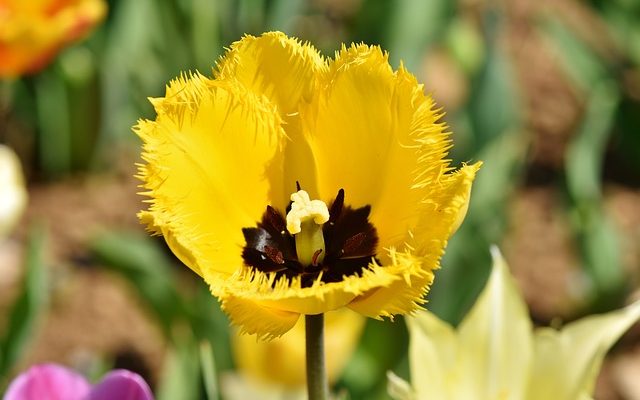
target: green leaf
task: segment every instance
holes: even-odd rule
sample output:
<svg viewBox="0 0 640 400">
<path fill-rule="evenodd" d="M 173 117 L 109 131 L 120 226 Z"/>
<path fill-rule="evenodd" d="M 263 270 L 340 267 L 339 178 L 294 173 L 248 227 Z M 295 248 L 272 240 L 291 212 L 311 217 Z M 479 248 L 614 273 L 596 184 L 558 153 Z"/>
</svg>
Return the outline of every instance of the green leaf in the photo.
<svg viewBox="0 0 640 400">
<path fill-rule="evenodd" d="M 46 235 L 42 226 L 32 229 L 26 255 L 25 274 L 22 289 L 16 301 L 10 310 L 7 328 L 0 342 L 0 377 L 5 376 L 22 354 L 36 326 L 36 322 L 47 302 L 46 276 L 43 259 Z"/>
<path fill-rule="evenodd" d="M 198 347 L 191 335 L 187 333 L 185 326 L 184 337 L 177 340 L 176 345 L 169 351 L 162 374 L 159 386 L 156 393 L 156 400 L 200 400 L 200 368 Z"/>
<path fill-rule="evenodd" d="M 187 304 L 188 310 L 189 325 L 193 330 L 195 336 L 200 340 L 211 344 L 212 350 L 216 357 L 216 364 L 219 371 L 231 369 L 234 365 L 230 342 L 230 338 L 229 319 L 221 309 L 217 299 L 213 296 L 204 282 L 197 278 L 197 288 L 194 295 Z"/>
<path fill-rule="evenodd" d="M 202 368 L 202 372 L 207 400 L 218 400 L 218 388 L 216 372 L 216 368 L 213 350 L 211 345 L 209 342 L 203 341 L 200 345 L 200 360 Z"/>
<path fill-rule="evenodd" d="M 303 14 L 306 8 L 309 3 L 304 0 L 273 0 L 268 13 L 266 26 L 267 30 L 279 30 L 290 34 L 294 32 L 295 24 L 299 23 L 298 16 Z"/>
<path fill-rule="evenodd" d="M 70 122 L 70 111 L 68 99 L 68 90 L 63 80 L 58 76 L 56 71 L 50 69 L 43 72 L 34 78 L 35 94 L 38 129 L 38 154 L 41 166 L 45 174 L 49 177 L 55 177 L 70 172 L 72 165 L 72 142 Z"/>
<path fill-rule="evenodd" d="M 520 130 L 522 126 L 522 118 L 519 111 L 522 107 L 519 94 L 516 89 L 515 76 L 510 62 L 499 43 L 499 34 L 502 24 L 499 18 L 489 14 L 486 19 L 487 31 L 486 36 L 487 50 L 485 62 L 477 77 L 473 82 L 469 106 L 469 112 L 476 139 L 475 148 L 481 149 L 492 140 L 501 135 Z"/>
<path fill-rule="evenodd" d="M 592 84 L 593 88 L 589 96 L 584 118 L 574 139 L 568 147 L 566 158 L 566 172 L 569 189 L 572 196 L 580 201 L 599 201 L 601 197 L 601 178 L 602 164 L 609 137 L 611 133 L 615 115 L 620 99 L 620 95 L 614 83 L 609 81 L 600 81 Z"/>
<path fill-rule="evenodd" d="M 263 32 L 261 31 L 265 24 L 265 17 L 264 13 L 266 0 L 238 0 L 236 3 L 238 12 L 237 16 L 238 28 L 241 32 L 258 35 Z"/>
<path fill-rule="evenodd" d="M 392 3 L 394 7 L 390 20 L 388 49 L 392 58 L 392 64 L 396 66 L 401 58 L 406 66 L 410 71 L 418 71 L 421 65 L 424 56 L 430 48 L 443 34 L 454 13 L 456 2 L 445 0 L 406 0 Z"/>
<path fill-rule="evenodd" d="M 571 31 L 563 23 L 558 17 L 551 15 L 547 15 L 541 20 L 540 27 L 543 34 L 548 37 L 555 46 L 567 73 L 576 85 L 582 90 L 587 91 L 592 87 L 593 83 L 607 77 L 608 72 L 606 63 L 590 48 Z"/>
<path fill-rule="evenodd" d="M 485 44 L 480 34 L 474 27 L 470 19 L 464 18 L 456 18 L 448 27 L 446 42 L 447 46 L 453 57 L 468 75 L 474 75 L 483 63 L 485 55 Z"/>
<path fill-rule="evenodd" d="M 488 274 L 491 261 L 487 249 L 491 243 L 500 243 L 507 226 L 507 217 L 504 206 L 513 194 L 524 162 L 527 143 L 519 132 L 513 131 L 499 136 L 489 142 L 478 156 L 484 163 L 473 186 L 468 215 L 462 226 L 449 242 L 442 262 L 443 268 L 437 272 L 435 281 L 428 296 L 428 308 L 441 318 L 456 325 L 470 306 L 481 289 Z"/>
<path fill-rule="evenodd" d="M 79 45 L 71 48 L 62 53 L 58 59 L 58 79 L 63 80 L 67 94 L 68 115 L 70 166 L 72 170 L 87 169 L 94 160 L 96 144 L 99 140 L 100 127 L 101 91 L 97 73 L 97 62 L 96 57 L 89 48 L 83 45 Z"/>
<path fill-rule="evenodd" d="M 172 332 L 174 321 L 186 313 L 184 304 L 175 286 L 171 271 L 172 266 L 160 247 L 150 238 L 144 234 L 129 232 L 107 232 L 96 236 L 89 246 L 100 261 L 130 281 L 141 297 L 147 303 L 158 319 L 165 334 L 168 338 L 172 338 Z"/>
<path fill-rule="evenodd" d="M 218 365 L 221 370 L 232 368 L 233 362 L 229 342 L 229 321 L 221 309 L 216 299 L 212 296 L 204 282 L 194 276 L 196 286 L 188 298 L 178 290 L 172 269 L 174 268 L 169 257 L 163 250 L 161 245 L 151 238 L 143 234 L 135 232 L 105 232 L 95 237 L 89 245 L 92 251 L 105 266 L 117 272 L 130 282 L 140 297 L 149 307 L 158 321 L 166 337 L 170 340 L 175 340 L 175 325 L 188 324 L 195 338 L 211 343 L 217 358 Z"/>
<path fill-rule="evenodd" d="M 605 80 L 594 83 L 588 101 L 584 118 L 574 140 L 569 144 L 566 157 L 566 175 L 569 194 L 574 207 L 573 223 L 587 270 L 595 284 L 596 293 L 607 305 L 597 307 L 604 310 L 618 306 L 619 296 L 609 296 L 613 293 L 623 294 L 624 275 L 617 233 L 605 214 L 601 204 L 602 194 L 602 166 L 607 144 L 613 129 L 614 120 L 620 100 L 620 94 L 614 83 Z"/>
<path fill-rule="evenodd" d="M 219 2 L 207 0 L 191 0 L 191 38 L 196 68 L 201 72 L 207 75 L 211 69 L 222 48 L 220 36 L 219 17 L 218 12 Z"/>
<path fill-rule="evenodd" d="M 380 398 L 378 394 L 386 392 L 386 372 L 396 367 L 406 356 L 408 342 L 407 331 L 402 318 L 396 318 L 393 323 L 372 320 L 368 320 L 359 345 L 344 371 L 340 383 L 348 389 L 352 399 L 363 399 Z"/>
</svg>

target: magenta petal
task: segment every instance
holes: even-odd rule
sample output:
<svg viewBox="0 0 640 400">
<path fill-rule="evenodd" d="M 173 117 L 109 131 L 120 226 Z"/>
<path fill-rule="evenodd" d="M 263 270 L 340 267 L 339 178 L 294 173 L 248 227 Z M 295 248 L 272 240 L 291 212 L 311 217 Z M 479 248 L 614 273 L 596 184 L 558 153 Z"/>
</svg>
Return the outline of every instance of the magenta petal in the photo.
<svg viewBox="0 0 640 400">
<path fill-rule="evenodd" d="M 94 386 L 89 395 L 87 400 L 153 400 L 153 395 L 148 385 L 140 375 L 126 370 L 114 370 L 105 376 L 101 382 Z"/>
<path fill-rule="evenodd" d="M 53 364 L 40 364 L 32 367 L 13 380 L 4 396 L 3 400 L 80 400 L 86 397 L 90 390 L 90 386 L 86 379 L 81 375 L 65 367 Z"/>
</svg>

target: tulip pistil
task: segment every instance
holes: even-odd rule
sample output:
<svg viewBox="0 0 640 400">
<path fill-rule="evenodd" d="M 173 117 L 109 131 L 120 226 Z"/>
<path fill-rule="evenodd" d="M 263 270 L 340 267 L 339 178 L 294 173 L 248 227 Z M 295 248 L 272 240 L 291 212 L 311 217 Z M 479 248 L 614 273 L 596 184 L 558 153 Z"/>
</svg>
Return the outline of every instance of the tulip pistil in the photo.
<svg viewBox="0 0 640 400">
<path fill-rule="evenodd" d="M 320 200 L 311 200 L 307 192 L 303 190 L 299 190 L 291 195 L 291 210 L 286 214 L 287 231 L 295 237 L 296 252 L 298 257 L 298 261 L 304 266 L 316 266 L 324 260 L 325 244 L 322 225 L 329 220 L 329 212 L 326 204 Z"/>
<path fill-rule="evenodd" d="M 358 275 L 373 261 L 376 255 L 378 236 L 375 228 L 368 219 L 370 212 L 370 206 L 354 208 L 344 204 L 344 190 L 340 189 L 335 199 L 331 202 L 329 208 L 323 201 L 310 199 L 308 193 L 299 189 L 291 195 L 291 202 L 285 215 L 271 206 L 267 206 L 266 210 L 256 227 L 242 228 L 246 243 L 243 249 L 242 256 L 246 265 L 262 272 L 292 278 L 297 276 L 301 277 L 303 287 L 311 286 L 319 278 L 325 283 L 342 281 L 345 276 Z"/>
</svg>

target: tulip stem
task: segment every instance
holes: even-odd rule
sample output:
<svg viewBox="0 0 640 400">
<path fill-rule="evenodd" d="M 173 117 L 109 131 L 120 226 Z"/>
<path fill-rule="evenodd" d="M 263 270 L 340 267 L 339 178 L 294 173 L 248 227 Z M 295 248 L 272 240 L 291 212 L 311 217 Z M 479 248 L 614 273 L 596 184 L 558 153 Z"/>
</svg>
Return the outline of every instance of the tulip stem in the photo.
<svg viewBox="0 0 640 400">
<path fill-rule="evenodd" d="M 316 315 L 305 315 L 306 349 L 306 369 L 308 396 L 308 400 L 328 400 L 328 384 L 325 366 L 324 345 L 324 314 L 318 314 Z"/>
</svg>

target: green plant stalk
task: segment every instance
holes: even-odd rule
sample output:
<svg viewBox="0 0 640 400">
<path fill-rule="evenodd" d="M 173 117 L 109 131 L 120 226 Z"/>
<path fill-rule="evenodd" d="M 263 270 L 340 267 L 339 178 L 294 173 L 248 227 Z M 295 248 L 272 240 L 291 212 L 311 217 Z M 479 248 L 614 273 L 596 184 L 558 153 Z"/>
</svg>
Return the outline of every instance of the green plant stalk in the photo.
<svg viewBox="0 0 640 400">
<path fill-rule="evenodd" d="M 200 358 L 205 389 L 205 392 L 207 396 L 207 400 L 219 400 L 216 373 L 216 369 L 214 356 L 211 344 L 207 341 L 202 341 L 200 344 Z"/>
<path fill-rule="evenodd" d="M 306 348 L 306 368 L 308 400 L 327 400 L 329 391 L 325 365 L 324 344 L 324 314 L 318 314 L 316 315 L 305 315 L 305 322 Z"/>
</svg>

